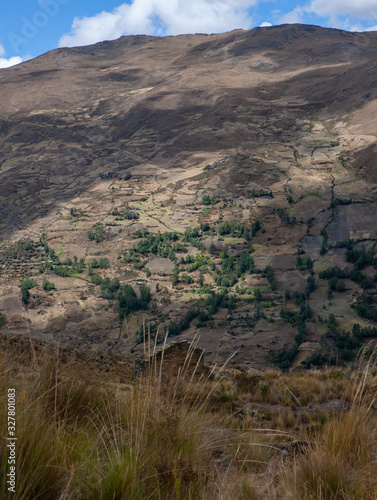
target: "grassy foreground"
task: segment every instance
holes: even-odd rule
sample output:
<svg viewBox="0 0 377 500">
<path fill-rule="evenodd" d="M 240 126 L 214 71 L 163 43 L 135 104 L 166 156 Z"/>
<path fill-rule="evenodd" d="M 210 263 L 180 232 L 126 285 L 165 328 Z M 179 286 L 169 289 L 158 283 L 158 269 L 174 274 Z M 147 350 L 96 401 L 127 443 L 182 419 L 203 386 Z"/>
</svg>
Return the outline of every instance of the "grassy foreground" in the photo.
<svg viewBox="0 0 377 500">
<path fill-rule="evenodd" d="M 224 499 L 251 500 L 274 499 L 377 499 L 377 408 L 375 400 L 377 385 L 377 369 L 368 359 L 362 358 L 353 371 L 322 371 L 280 375 L 277 371 L 254 376 L 235 370 L 214 368 L 207 377 L 188 373 L 188 355 L 176 377 L 164 377 L 164 361 L 152 364 L 149 373 L 139 380 L 126 382 L 110 376 L 105 378 L 94 371 L 83 370 L 77 363 L 70 363 L 49 348 L 35 352 L 31 344 L 26 351 L 0 352 L 0 393 L 1 397 L 0 424 L 3 430 L 0 451 L 0 497 L 26 500 L 83 499 L 124 500 L 159 499 Z M 16 495 L 8 491 L 7 392 L 10 387 L 16 388 Z"/>
</svg>

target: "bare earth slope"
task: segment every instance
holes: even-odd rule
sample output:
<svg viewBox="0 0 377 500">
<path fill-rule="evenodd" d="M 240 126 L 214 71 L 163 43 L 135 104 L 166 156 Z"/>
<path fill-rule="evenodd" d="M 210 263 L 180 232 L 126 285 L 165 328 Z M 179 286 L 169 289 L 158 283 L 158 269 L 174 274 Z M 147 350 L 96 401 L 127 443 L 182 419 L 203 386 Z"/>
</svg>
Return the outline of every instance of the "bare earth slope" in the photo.
<svg viewBox="0 0 377 500">
<path fill-rule="evenodd" d="M 355 344 L 344 346 L 339 339 L 356 324 L 370 328 L 376 323 L 374 312 L 377 175 L 373 157 L 377 148 L 376 110 L 377 84 L 377 33 L 358 34 L 298 24 L 213 35 L 185 35 L 173 37 L 132 36 L 81 48 L 55 50 L 16 67 L 0 71 L 0 311 L 5 319 L 4 331 L 15 334 L 31 333 L 37 337 L 73 345 L 124 352 L 141 349 L 143 327 L 162 337 L 167 327 L 174 338 L 191 338 L 198 330 L 209 359 L 223 360 L 236 349 L 235 363 L 259 367 L 271 363 L 281 348 L 298 346 L 288 361 L 297 367 L 315 353 L 331 357 L 336 349 L 353 351 Z M 139 298 L 141 281 L 150 287 L 149 306 L 126 312 L 117 287 L 132 284 Z M 19 284 L 29 275 L 35 280 L 29 298 L 22 302 Z M 91 277 L 93 272 L 102 278 L 119 279 L 111 292 Z M 335 266 L 346 270 L 330 282 L 320 272 Z M 159 242 L 151 241 L 158 232 L 177 233 Z M 225 296 L 211 309 L 211 292 Z M 300 305 L 310 305 L 311 313 L 299 318 Z M 41 283 L 47 279 L 55 284 L 55 290 L 44 290 Z M 109 259 L 109 266 L 98 267 L 93 259 Z M 190 309 L 193 313 L 184 324 L 178 324 Z M 367 334 L 353 340 L 365 343 Z M 308 291 L 311 276 L 316 282 Z M 230 228 L 224 221 L 237 222 Z M 198 227 L 196 234 L 186 231 Z"/>
</svg>

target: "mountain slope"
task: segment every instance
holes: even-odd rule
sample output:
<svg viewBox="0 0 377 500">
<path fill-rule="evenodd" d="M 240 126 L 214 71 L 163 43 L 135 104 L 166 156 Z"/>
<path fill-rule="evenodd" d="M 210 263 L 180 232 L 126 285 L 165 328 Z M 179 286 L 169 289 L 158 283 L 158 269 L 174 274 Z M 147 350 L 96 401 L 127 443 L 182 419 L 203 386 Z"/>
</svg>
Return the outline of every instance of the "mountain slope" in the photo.
<svg viewBox="0 0 377 500">
<path fill-rule="evenodd" d="M 214 35 L 183 35 L 176 37 L 131 36 L 86 47 L 56 50 L 0 73 L 0 157 L 1 311 L 6 319 L 4 331 L 21 334 L 30 330 L 35 336 L 86 347 L 124 351 L 140 348 L 141 330 L 150 321 L 162 337 L 166 329 L 190 338 L 198 327 L 210 359 L 222 359 L 238 348 L 235 363 L 266 366 L 284 346 L 294 349 L 287 357 L 296 365 L 322 350 L 329 356 L 341 345 L 342 330 L 351 330 L 354 323 L 368 328 L 375 321 L 372 302 L 375 292 L 376 178 L 373 160 L 375 147 L 377 33 L 358 34 L 303 25 L 286 25 Z M 151 289 L 148 307 L 140 301 L 134 311 L 126 311 L 123 302 L 130 303 L 130 283 L 138 294 L 141 281 Z M 22 304 L 18 285 L 28 274 L 35 274 L 29 300 Z M 349 270 L 329 281 L 319 273 L 334 266 Z M 122 288 L 110 291 L 99 279 L 118 279 Z M 150 236 L 159 232 L 178 233 L 159 242 Z M 109 267 L 99 268 L 92 259 L 109 258 Z M 43 289 L 43 279 L 55 282 L 55 292 Z M 312 311 L 298 317 L 300 304 L 310 305 Z M 365 336 L 350 342 L 352 353 Z M 225 296 L 215 305 L 211 291 Z"/>
</svg>

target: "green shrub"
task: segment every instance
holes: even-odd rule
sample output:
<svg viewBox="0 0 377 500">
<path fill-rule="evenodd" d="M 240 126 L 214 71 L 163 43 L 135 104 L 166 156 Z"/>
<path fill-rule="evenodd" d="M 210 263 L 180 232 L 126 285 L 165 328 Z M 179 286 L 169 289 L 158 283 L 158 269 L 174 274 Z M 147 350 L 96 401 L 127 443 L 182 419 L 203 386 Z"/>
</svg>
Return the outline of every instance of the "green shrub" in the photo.
<svg viewBox="0 0 377 500">
<path fill-rule="evenodd" d="M 299 347 L 297 343 L 295 343 L 292 347 L 283 349 L 275 355 L 274 361 L 276 365 L 280 367 L 282 369 L 288 369 L 290 366 L 293 360 L 297 354 L 299 349 Z"/>
<path fill-rule="evenodd" d="M 55 289 L 55 284 L 51 282 L 46 278 L 44 278 L 42 282 L 42 288 L 46 291 L 50 291 Z"/>
<path fill-rule="evenodd" d="M 220 402 L 225 403 L 227 403 L 231 401 L 231 397 L 227 393 L 223 393 L 220 397 Z"/>
<path fill-rule="evenodd" d="M 90 279 L 92 280 L 90 281 L 96 285 L 100 285 L 102 282 L 102 277 L 100 275 L 96 274 L 92 274 Z"/>
</svg>

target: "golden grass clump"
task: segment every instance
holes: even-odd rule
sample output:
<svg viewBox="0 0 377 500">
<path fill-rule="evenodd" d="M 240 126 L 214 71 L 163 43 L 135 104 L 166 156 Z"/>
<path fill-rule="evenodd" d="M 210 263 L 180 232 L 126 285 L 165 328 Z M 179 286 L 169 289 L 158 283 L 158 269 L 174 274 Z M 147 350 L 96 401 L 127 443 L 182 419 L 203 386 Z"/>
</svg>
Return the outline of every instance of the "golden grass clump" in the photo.
<svg viewBox="0 0 377 500">
<path fill-rule="evenodd" d="M 290 470 L 284 469 L 283 475 L 288 493 L 287 498 L 322 500 L 371 500 L 377 498 L 377 415 L 374 407 L 376 394 L 371 394 L 371 388 L 375 386 L 375 377 L 371 373 L 370 360 L 374 358 L 374 352 L 369 359 L 365 359 L 364 353 L 360 358 L 359 367 L 351 376 L 351 382 L 348 393 L 352 395 L 351 406 L 327 422 L 308 448 L 307 452 L 298 458 Z"/>
</svg>

